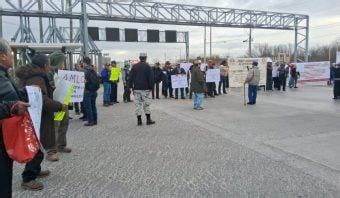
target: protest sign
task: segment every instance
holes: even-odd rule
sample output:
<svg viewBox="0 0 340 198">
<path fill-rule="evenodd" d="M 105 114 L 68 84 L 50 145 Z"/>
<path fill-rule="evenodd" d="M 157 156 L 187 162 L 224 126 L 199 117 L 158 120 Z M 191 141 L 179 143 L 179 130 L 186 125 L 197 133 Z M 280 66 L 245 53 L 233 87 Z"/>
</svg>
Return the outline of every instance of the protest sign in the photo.
<svg viewBox="0 0 340 198">
<path fill-rule="evenodd" d="M 220 80 L 220 69 L 208 69 L 206 73 L 206 82 L 219 82 Z"/>
<path fill-rule="evenodd" d="M 202 63 L 200 66 L 201 71 L 206 71 L 206 67 L 209 66 L 205 63 Z"/>
<path fill-rule="evenodd" d="M 26 89 L 30 106 L 28 109 L 29 114 L 30 116 L 35 130 L 36 136 L 40 142 L 40 128 L 41 124 L 42 108 L 43 103 L 42 98 L 42 93 L 40 88 L 35 86 L 26 86 Z"/>
<path fill-rule="evenodd" d="M 295 63 L 299 69 L 298 70 L 300 73 L 300 77 L 299 82 L 311 82 L 324 81 L 328 81 L 330 77 L 330 62 L 328 61 L 324 61 L 326 62 L 315 62 L 299 63 Z"/>
<path fill-rule="evenodd" d="M 85 87 L 85 77 L 84 72 L 70 71 L 63 70 L 59 70 L 58 72 L 58 76 L 59 80 L 65 80 L 72 83 L 74 86 L 74 91 L 71 97 L 71 102 L 82 102 L 83 100 L 84 91 Z"/>
<path fill-rule="evenodd" d="M 69 105 L 71 101 L 72 96 L 74 92 L 74 86 L 71 82 L 63 80 L 59 80 L 57 84 L 56 85 L 56 89 L 54 90 L 53 97 L 54 100 L 66 105 Z M 54 120 L 57 121 L 61 121 L 63 118 L 65 114 L 65 112 L 57 112 L 55 115 Z"/>
<path fill-rule="evenodd" d="M 336 61 L 336 63 L 340 63 L 340 52 L 337 52 Z"/>
<path fill-rule="evenodd" d="M 182 63 L 181 62 L 180 67 L 184 69 L 186 73 L 191 69 L 189 68 L 193 65 L 190 63 Z"/>
<path fill-rule="evenodd" d="M 243 85 L 248 73 L 248 69 L 252 68 L 252 64 L 254 60 L 258 62 L 258 67 L 260 71 L 260 81 L 259 85 L 266 85 L 267 75 L 267 64 L 268 58 L 230 58 L 228 59 L 229 71 L 229 83 L 230 87 L 243 87 Z"/>
<path fill-rule="evenodd" d="M 188 87 L 188 85 L 187 76 L 185 75 L 171 75 L 171 79 L 172 87 L 173 89 L 178 88 L 184 88 Z"/>
</svg>

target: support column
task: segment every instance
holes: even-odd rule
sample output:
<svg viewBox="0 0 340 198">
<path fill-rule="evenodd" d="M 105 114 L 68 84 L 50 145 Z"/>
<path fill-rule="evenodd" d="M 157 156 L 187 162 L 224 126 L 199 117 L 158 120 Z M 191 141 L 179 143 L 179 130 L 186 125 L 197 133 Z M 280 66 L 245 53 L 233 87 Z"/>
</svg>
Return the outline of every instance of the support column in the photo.
<svg viewBox="0 0 340 198">
<path fill-rule="evenodd" d="M 204 63 L 208 62 L 206 60 L 206 24 L 204 27 Z"/>
<path fill-rule="evenodd" d="M 309 16 L 307 16 L 306 23 L 306 33 L 305 38 L 306 36 L 305 40 L 306 38 L 305 43 L 305 62 L 308 62 L 309 60 Z"/>
<path fill-rule="evenodd" d="M 43 26 L 43 22 L 42 17 L 39 17 L 39 29 L 40 43 L 44 43 L 44 35 Z M 38 2 L 38 8 L 40 13 L 44 12 L 43 11 L 43 2 L 44 1 L 40 0 Z"/>
<path fill-rule="evenodd" d="M 249 39 L 248 38 L 249 42 L 249 50 L 248 48 L 249 52 L 249 57 L 252 57 L 252 28 L 250 28 Z"/>
<path fill-rule="evenodd" d="M 186 61 L 189 62 L 189 32 L 185 32 L 185 38 L 186 52 Z"/>
<path fill-rule="evenodd" d="M 212 26 L 210 26 L 210 58 L 212 58 Z"/>
<path fill-rule="evenodd" d="M 3 32 L 2 21 L 2 15 L 0 15 L 0 38 L 4 37 L 3 36 Z"/>
<path fill-rule="evenodd" d="M 298 26 L 297 28 L 298 24 L 297 20 L 296 18 L 294 24 L 295 28 L 295 32 L 294 47 L 294 63 L 296 63 L 298 58 Z"/>
<path fill-rule="evenodd" d="M 80 20 L 82 33 L 83 51 L 83 56 L 89 56 L 89 42 L 88 27 L 87 25 L 88 21 L 88 17 L 86 9 L 87 4 L 87 0 L 81 0 L 81 11 L 83 15 L 82 14 L 82 19 Z"/>
</svg>

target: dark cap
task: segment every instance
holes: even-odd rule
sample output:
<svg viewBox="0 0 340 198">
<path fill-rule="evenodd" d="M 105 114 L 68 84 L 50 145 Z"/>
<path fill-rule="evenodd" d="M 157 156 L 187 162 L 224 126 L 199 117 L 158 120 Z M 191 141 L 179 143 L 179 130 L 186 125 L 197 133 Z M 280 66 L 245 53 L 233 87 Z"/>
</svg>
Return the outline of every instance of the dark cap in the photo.
<svg viewBox="0 0 340 198">
<path fill-rule="evenodd" d="M 252 64 L 254 66 L 258 66 L 258 62 L 257 61 L 253 61 Z"/>
</svg>

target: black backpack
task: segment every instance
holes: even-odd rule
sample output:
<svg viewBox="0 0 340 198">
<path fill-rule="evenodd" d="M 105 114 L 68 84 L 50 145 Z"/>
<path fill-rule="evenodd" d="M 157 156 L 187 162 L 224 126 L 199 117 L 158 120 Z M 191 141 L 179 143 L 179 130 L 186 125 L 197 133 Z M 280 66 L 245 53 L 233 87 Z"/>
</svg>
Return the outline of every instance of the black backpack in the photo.
<svg viewBox="0 0 340 198">
<path fill-rule="evenodd" d="M 88 82 L 87 82 L 88 84 L 87 89 L 90 91 L 97 91 L 100 87 L 100 79 L 99 77 L 94 70 L 88 70 L 87 72 L 88 78 Z"/>
</svg>

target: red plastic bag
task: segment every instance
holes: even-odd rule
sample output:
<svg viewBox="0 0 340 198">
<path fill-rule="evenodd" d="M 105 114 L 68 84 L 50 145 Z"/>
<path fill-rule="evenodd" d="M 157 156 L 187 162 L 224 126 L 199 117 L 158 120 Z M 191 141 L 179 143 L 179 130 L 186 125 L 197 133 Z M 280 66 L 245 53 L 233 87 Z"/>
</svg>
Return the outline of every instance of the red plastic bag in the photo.
<svg viewBox="0 0 340 198">
<path fill-rule="evenodd" d="M 2 120 L 2 124 L 3 138 L 4 143 L 7 153 L 11 159 L 20 163 L 26 163 L 32 160 L 37 153 L 39 149 L 39 145 L 35 133 L 34 129 L 33 124 L 27 111 L 26 113 L 21 116 L 14 116 L 10 118 Z"/>
</svg>

